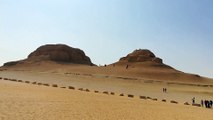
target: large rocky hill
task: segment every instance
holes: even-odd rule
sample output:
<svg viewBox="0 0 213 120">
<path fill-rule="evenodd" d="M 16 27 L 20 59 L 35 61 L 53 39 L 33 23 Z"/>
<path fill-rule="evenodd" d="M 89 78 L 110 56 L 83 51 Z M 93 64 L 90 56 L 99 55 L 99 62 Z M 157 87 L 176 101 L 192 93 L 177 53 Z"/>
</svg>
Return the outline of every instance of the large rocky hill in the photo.
<svg viewBox="0 0 213 120">
<path fill-rule="evenodd" d="M 31 63 L 47 61 L 52 61 L 60 63 L 74 63 L 78 64 L 93 65 L 93 64 L 88 56 L 85 55 L 84 51 L 81 50 L 77 48 L 73 48 L 69 46 L 61 44 L 48 44 L 50 45 L 45 45 L 40 47 L 30 54 L 27 59 L 18 61 L 5 63 L 4 66 L 13 66 L 18 64 Z"/>
</svg>

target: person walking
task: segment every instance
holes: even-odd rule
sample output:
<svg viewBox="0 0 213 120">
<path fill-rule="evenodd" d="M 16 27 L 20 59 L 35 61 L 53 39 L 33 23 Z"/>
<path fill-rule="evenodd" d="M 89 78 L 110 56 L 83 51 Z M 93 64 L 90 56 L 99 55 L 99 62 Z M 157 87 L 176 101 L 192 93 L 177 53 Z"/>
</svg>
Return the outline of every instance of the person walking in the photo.
<svg viewBox="0 0 213 120">
<path fill-rule="evenodd" d="M 201 101 L 201 105 L 203 108 L 204 104 L 204 101 L 202 99 Z"/>
<path fill-rule="evenodd" d="M 212 100 L 211 99 L 209 102 L 210 106 L 211 109 L 213 104 Z"/>
<path fill-rule="evenodd" d="M 195 104 L 195 97 L 193 97 L 192 100 L 192 104 Z"/>
<path fill-rule="evenodd" d="M 205 106 L 205 108 L 208 108 L 208 104 L 206 99 L 204 102 Z"/>
<path fill-rule="evenodd" d="M 167 88 L 165 88 L 165 93 L 167 93 Z"/>
<path fill-rule="evenodd" d="M 207 100 L 207 108 L 210 108 L 210 102 L 211 101 Z"/>
</svg>

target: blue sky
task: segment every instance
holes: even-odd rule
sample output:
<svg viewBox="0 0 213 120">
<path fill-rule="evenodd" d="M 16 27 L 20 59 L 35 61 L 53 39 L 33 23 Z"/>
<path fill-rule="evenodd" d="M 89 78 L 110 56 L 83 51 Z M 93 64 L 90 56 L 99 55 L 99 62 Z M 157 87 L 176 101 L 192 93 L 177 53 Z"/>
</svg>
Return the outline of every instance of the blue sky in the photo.
<svg viewBox="0 0 213 120">
<path fill-rule="evenodd" d="M 185 72 L 194 73 L 213 78 L 213 46 L 213 13 L 213 1 L 211 0 L 0 0 L 0 62 L 1 66 L 4 62 L 22 59 L 26 58 L 29 53 L 33 51 L 38 47 L 45 44 L 56 43 L 61 43 L 84 50 L 86 54 L 90 57 L 93 63 L 98 64 L 109 64 L 115 62 L 121 57 L 126 55 L 136 49 L 149 49 L 164 60 L 165 63 Z"/>
</svg>

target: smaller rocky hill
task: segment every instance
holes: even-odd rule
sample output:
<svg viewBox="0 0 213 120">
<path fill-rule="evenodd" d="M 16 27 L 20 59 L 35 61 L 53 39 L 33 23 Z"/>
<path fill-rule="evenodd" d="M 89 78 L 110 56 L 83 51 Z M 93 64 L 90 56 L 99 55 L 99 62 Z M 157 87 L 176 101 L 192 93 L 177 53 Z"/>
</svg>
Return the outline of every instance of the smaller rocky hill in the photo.
<svg viewBox="0 0 213 120">
<path fill-rule="evenodd" d="M 123 57 L 118 61 L 121 62 L 143 62 L 150 61 L 161 64 L 163 63 L 163 60 L 162 59 L 155 56 L 154 53 L 153 54 L 150 50 L 144 49 L 138 49 L 140 50 L 136 50 L 126 56 L 127 57 Z"/>
<path fill-rule="evenodd" d="M 120 58 L 121 59 L 117 62 L 112 64 L 113 65 L 118 65 L 125 66 L 127 65 L 135 68 L 138 67 L 136 68 L 146 69 L 153 68 L 153 70 L 157 70 L 158 68 L 158 70 L 167 69 L 173 70 L 175 69 L 170 66 L 165 64 L 164 64 L 162 59 L 158 57 L 156 57 L 154 53 L 147 49 L 139 49 L 135 50 L 131 53 L 124 57 Z"/>
</svg>

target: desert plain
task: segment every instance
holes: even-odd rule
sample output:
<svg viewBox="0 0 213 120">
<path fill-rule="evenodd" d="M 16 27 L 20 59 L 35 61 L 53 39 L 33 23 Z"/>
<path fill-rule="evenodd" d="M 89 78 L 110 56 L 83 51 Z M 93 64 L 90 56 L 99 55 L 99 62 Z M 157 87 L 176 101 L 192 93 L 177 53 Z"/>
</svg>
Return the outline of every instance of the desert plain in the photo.
<svg viewBox="0 0 213 120">
<path fill-rule="evenodd" d="M 0 74 L 2 78 L 0 81 L 0 111 L 0 120 L 58 120 L 58 119 L 65 120 L 113 120 L 142 120 L 140 119 L 149 120 L 157 119 L 162 120 L 201 120 L 199 119 L 212 120 L 212 109 L 208 109 L 201 107 L 192 106 L 191 100 L 194 96 L 196 99 L 196 103 L 200 103 L 200 99 L 213 99 L 213 90 L 211 86 L 205 86 L 213 83 L 206 81 L 203 83 L 190 83 L 190 80 L 184 84 L 179 84 L 175 81 L 171 82 L 166 81 L 135 78 L 127 75 L 123 72 L 123 76 L 118 76 L 113 69 L 122 69 L 126 71 L 124 67 L 110 66 L 105 67 L 78 65 L 69 65 L 69 69 L 66 65 L 58 65 L 54 66 L 55 69 L 51 68 L 52 66 L 48 68 L 48 63 L 44 65 L 31 67 L 27 68 L 15 67 L 8 69 L 1 69 Z M 150 98 L 148 99 L 140 99 L 139 96 L 145 96 Z M 167 88 L 167 93 L 162 93 L 162 88 Z M 113 71 L 114 75 L 109 75 L 108 71 Z M 169 102 L 173 100 L 179 103 L 176 104 Z M 186 101 L 191 105 L 183 105 Z M 57 85 L 57 87 L 52 87 L 53 83 Z M 69 89 L 69 85 L 76 89 Z M 127 96 L 133 94 L 133 98 Z M 167 102 L 161 102 L 164 98 Z M 8 78 L 9 80 L 4 80 L 4 78 Z M 103 92 L 108 92 L 108 94 L 104 94 Z M 44 84 L 48 84 L 48 86 L 42 85 Z M 120 96 L 121 93 L 125 96 Z M 81 88 L 84 90 L 77 90 Z"/>
</svg>

